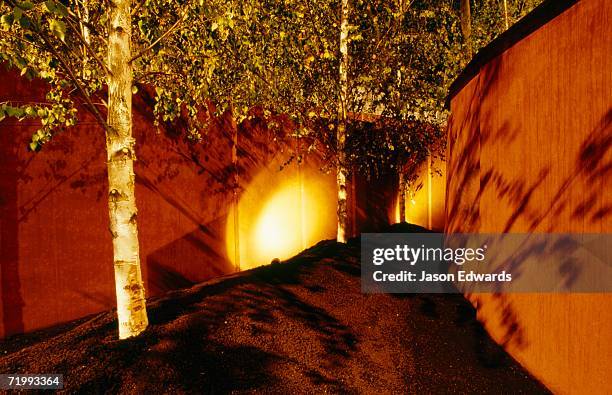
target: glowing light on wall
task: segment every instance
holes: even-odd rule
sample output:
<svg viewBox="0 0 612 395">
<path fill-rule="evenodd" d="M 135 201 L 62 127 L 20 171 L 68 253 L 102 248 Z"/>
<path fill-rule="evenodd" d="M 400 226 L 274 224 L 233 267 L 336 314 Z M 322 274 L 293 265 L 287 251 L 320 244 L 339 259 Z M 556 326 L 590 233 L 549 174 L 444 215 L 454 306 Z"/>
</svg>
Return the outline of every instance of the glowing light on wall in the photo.
<svg viewBox="0 0 612 395">
<path fill-rule="evenodd" d="M 336 229 L 335 200 L 335 180 L 333 175 L 322 174 L 315 165 L 290 166 L 279 172 L 274 163 L 257 175 L 241 196 L 237 206 L 232 211 L 227 221 L 226 236 L 227 256 L 236 266 L 237 262 L 242 270 L 270 263 L 275 257 L 281 260 L 289 258 L 322 240 L 334 238 Z M 238 240 L 235 238 L 234 215 L 238 215 Z M 283 163 L 279 160 L 274 162 Z"/>
<path fill-rule="evenodd" d="M 303 222 L 301 206 L 305 203 L 302 198 L 299 183 L 292 183 L 283 187 L 273 195 L 271 199 L 267 202 L 261 211 L 255 228 L 255 232 L 257 249 L 266 255 L 278 258 L 284 257 L 289 252 L 295 252 L 305 248 L 303 233 L 305 233 L 307 228 L 311 229 L 317 225 L 315 223 L 305 224 Z M 308 196 L 308 200 L 314 199 L 314 196 Z M 314 220 L 318 223 L 318 218 L 315 216 Z"/>
<path fill-rule="evenodd" d="M 436 175 L 432 175 L 433 169 L 432 163 L 428 159 L 419 169 L 419 180 L 417 184 L 422 183 L 422 186 L 416 190 L 408 190 L 406 193 L 405 210 L 406 208 L 405 217 L 406 222 L 425 227 L 430 229 L 443 230 L 444 226 L 444 209 L 446 181 L 445 168 L 442 164 L 438 163 L 436 167 L 442 171 L 442 176 Z M 399 192 L 398 192 L 394 211 L 395 215 L 395 222 L 398 223 L 400 218 L 399 205 Z"/>
<path fill-rule="evenodd" d="M 420 190 L 413 197 L 410 192 L 406 192 L 405 213 L 405 218 L 406 222 L 427 227 L 427 201 L 420 196 Z M 395 223 L 399 223 L 400 219 L 400 215 L 399 192 L 395 206 Z"/>
</svg>

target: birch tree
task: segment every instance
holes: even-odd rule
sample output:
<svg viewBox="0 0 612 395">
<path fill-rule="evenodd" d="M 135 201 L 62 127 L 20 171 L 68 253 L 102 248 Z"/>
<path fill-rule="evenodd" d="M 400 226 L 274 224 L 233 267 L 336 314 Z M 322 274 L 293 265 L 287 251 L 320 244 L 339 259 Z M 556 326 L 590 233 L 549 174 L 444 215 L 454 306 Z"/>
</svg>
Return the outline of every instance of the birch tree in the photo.
<svg viewBox="0 0 612 395">
<path fill-rule="evenodd" d="M 106 134 L 107 165 L 109 185 L 109 207 L 110 229 L 113 241 L 115 282 L 117 299 L 117 310 L 119 326 L 119 338 L 125 338 L 137 335 L 148 326 L 144 286 L 141 273 L 137 225 L 137 214 L 135 194 L 135 177 L 133 167 L 135 156 L 135 141 L 132 135 L 132 86 L 133 78 L 131 40 L 132 25 L 130 0 L 111 0 L 108 15 L 109 19 L 108 32 L 108 70 L 107 74 L 108 96 L 108 110 Z"/>
<path fill-rule="evenodd" d="M 356 142 L 363 124 L 357 120 L 362 113 L 382 118 L 415 119 L 435 119 L 438 108 L 434 105 L 443 102 L 443 88 L 434 85 L 438 82 L 441 65 L 438 56 L 445 60 L 444 43 L 430 40 L 436 33 L 428 33 L 424 26 L 437 16 L 431 8 L 413 8 L 401 1 L 388 3 L 376 0 L 332 1 L 320 2 L 267 0 L 262 2 L 242 1 L 231 7 L 232 19 L 221 15 L 211 20 L 200 20 L 189 26 L 196 32 L 213 30 L 222 39 L 203 43 L 201 51 L 213 50 L 219 57 L 217 61 L 230 67 L 226 72 L 231 73 L 234 83 L 218 87 L 235 101 L 234 108 L 240 109 L 252 105 L 261 105 L 269 112 L 285 113 L 291 116 L 300 139 L 308 142 L 305 152 L 319 151 L 330 163 L 324 168 L 337 174 L 337 240 L 345 243 L 347 236 L 347 178 L 349 168 L 362 169 L 369 177 L 381 169 L 371 158 L 380 158 L 381 153 L 363 152 Z M 378 135 L 387 143 L 386 151 L 422 148 L 416 141 L 428 137 L 416 132 L 409 138 L 390 139 L 389 134 L 398 130 L 394 128 Z M 178 59 L 172 63 L 176 68 L 190 67 Z M 402 26 L 408 13 L 411 24 Z M 434 28 L 445 27 L 446 19 Z M 435 100 L 429 90 L 435 91 Z M 211 7 L 219 9 L 213 1 Z"/>
<path fill-rule="evenodd" d="M 472 29 L 469 35 L 473 52 L 477 51 L 509 28 L 520 19 L 544 1 L 542 0 L 485 0 L 483 1 L 469 3 Z"/>
<path fill-rule="evenodd" d="M 466 49 L 466 56 L 468 60 L 472 57 L 471 32 L 471 11 L 470 0 L 461 0 L 461 7 L 460 11 L 461 17 L 461 29 Z"/>
<path fill-rule="evenodd" d="M 185 33 L 195 38 L 203 32 L 209 32 L 212 38 L 201 40 L 197 51 L 208 58 L 214 53 L 214 64 L 224 64 L 223 72 L 211 72 L 206 85 L 219 112 L 231 107 L 238 123 L 249 115 L 249 107 L 258 106 L 265 108 L 264 114 L 272 119 L 274 114 L 287 114 L 295 126 L 295 137 L 308 143 L 304 150 L 311 151 L 317 146 L 335 154 L 330 160 L 336 172 L 338 185 L 338 218 L 337 235 L 339 241 L 345 242 L 347 217 L 346 200 L 347 168 L 341 147 L 345 139 L 348 105 L 348 0 L 346 2 L 344 23 L 337 19 L 338 4 L 331 2 L 282 1 L 278 0 L 229 2 L 216 0 L 207 3 L 209 17 L 192 20 L 192 24 L 185 27 Z M 178 57 L 171 67 L 177 70 L 190 66 Z M 339 70 L 338 59 L 343 56 L 343 65 Z M 198 92 L 189 92 L 187 96 L 196 97 Z M 296 153 L 297 160 L 301 161 L 302 153 Z M 270 121 L 270 127 L 275 128 L 275 121 Z"/>
<path fill-rule="evenodd" d="M 2 32 L 0 39 L 0 57 L 9 66 L 19 69 L 23 77 L 43 79 L 50 88 L 43 103 L 2 103 L 0 119 L 9 116 L 19 119 L 30 118 L 40 120 L 41 126 L 33 135 L 29 147 L 33 151 L 39 151 L 57 133 L 78 123 L 78 107 L 90 112 L 101 126 L 106 138 L 107 167 L 109 187 L 108 194 L 109 227 L 112 237 L 119 338 L 123 339 L 140 334 L 148 326 L 139 251 L 134 168 L 136 142 L 132 134 L 132 95 L 138 90 L 133 76 L 149 76 L 160 72 L 154 68 L 163 64 L 163 41 L 173 35 L 184 20 L 185 12 L 171 12 L 184 8 L 177 2 L 142 1 L 133 10 L 131 0 L 47 1 L 27 1 L 7 0 L 0 5 Z M 157 16 L 155 30 L 134 22 L 135 13 L 148 17 Z M 179 87 L 166 80 L 162 89 L 175 92 Z"/>
<path fill-rule="evenodd" d="M 181 98 L 174 92 L 163 92 L 160 102 L 172 107 L 177 100 L 189 103 L 188 108 L 194 108 L 192 100 L 203 95 L 211 97 L 220 112 L 231 106 L 238 122 L 247 117 L 252 106 L 262 106 L 265 114 L 282 113 L 290 116 L 296 129 L 295 136 L 307 144 L 303 151 L 294 154 L 299 162 L 304 152 L 318 151 L 329 162 L 323 170 L 335 172 L 337 181 L 337 241 L 345 241 L 347 236 L 346 188 L 348 169 L 355 169 L 369 178 L 392 172 L 402 175 L 400 184 L 411 185 L 416 175 L 404 173 L 429 157 L 442 159 L 444 148 L 442 144 L 447 113 L 444 107 L 448 87 L 471 56 L 471 49 L 478 50 L 483 44 L 483 12 L 500 9 L 497 3 L 477 8 L 474 17 L 470 17 L 470 4 L 467 0 L 460 2 L 426 0 L 422 1 L 338 0 L 317 1 L 291 0 L 246 0 L 242 1 L 210 0 L 204 6 L 207 10 L 199 15 L 192 15 L 180 36 L 198 44 L 186 45 L 195 51 L 195 59 L 208 59 L 206 63 L 194 62 L 177 50 L 170 58 L 168 79 L 194 67 L 200 68 L 205 83 L 198 85 L 183 83 Z M 380 120 L 374 127 L 375 133 L 363 133 L 364 123 L 359 121 L 362 114 Z M 518 4 L 536 0 L 518 0 L 512 5 L 526 12 L 530 7 Z M 175 47 L 186 46 L 181 40 Z M 494 36 L 488 32 L 488 41 Z"/>
<path fill-rule="evenodd" d="M 338 157 L 337 162 L 337 191 L 338 195 L 337 208 L 337 241 L 341 243 L 346 243 L 347 239 L 347 224 L 348 220 L 347 211 L 347 170 L 345 146 L 346 139 L 348 95 L 349 89 L 348 82 L 349 54 L 348 50 L 349 8 L 349 0 L 341 0 L 340 34 L 339 43 L 340 54 L 339 69 L 338 121 L 337 134 L 337 144 L 336 148 Z"/>
</svg>

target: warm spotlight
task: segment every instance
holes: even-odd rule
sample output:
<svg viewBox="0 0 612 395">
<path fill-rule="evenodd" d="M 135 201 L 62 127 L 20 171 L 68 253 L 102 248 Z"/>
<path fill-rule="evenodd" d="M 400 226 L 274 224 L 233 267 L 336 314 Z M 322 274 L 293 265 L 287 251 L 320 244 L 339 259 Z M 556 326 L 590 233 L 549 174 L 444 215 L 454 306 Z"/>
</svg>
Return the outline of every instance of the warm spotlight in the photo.
<svg viewBox="0 0 612 395">
<path fill-rule="evenodd" d="M 242 270 L 267 264 L 276 259 L 287 259 L 321 240 L 334 238 L 336 229 L 335 200 L 335 178 L 331 175 L 320 172 L 317 166 L 304 164 L 293 165 L 280 170 L 273 164 L 256 176 L 241 196 L 237 205 L 231 211 L 227 223 L 227 257 Z M 238 217 L 237 227 L 234 220 L 236 213 Z M 237 232 L 239 237 L 234 237 Z"/>
</svg>

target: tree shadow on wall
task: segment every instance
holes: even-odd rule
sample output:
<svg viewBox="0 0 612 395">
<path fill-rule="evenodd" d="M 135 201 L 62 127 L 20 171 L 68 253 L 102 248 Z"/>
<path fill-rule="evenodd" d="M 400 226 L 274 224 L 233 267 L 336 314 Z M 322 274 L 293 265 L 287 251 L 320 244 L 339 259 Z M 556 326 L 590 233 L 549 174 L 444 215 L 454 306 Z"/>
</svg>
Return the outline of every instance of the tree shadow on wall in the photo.
<svg viewBox="0 0 612 395">
<path fill-rule="evenodd" d="M 24 121 L 19 122 L 10 117 L 0 123 L 0 279 L 3 331 L 5 335 L 23 332 L 32 322 L 24 323 L 23 308 L 31 299 L 22 294 L 21 275 L 25 273 L 31 273 L 31 268 L 21 267 L 22 261 L 29 258 L 23 256 L 24 246 L 28 248 L 39 248 L 40 238 L 45 236 L 37 232 L 25 232 L 22 227 L 42 221 L 35 217 L 42 214 L 47 221 L 54 216 L 56 205 L 52 200 L 57 194 L 72 190 L 71 183 L 81 177 L 87 177 L 98 172 L 94 161 L 99 157 L 100 151 L 80 142 L 74 131 L 65 131 L 59 134 L 38 153 L 29 152 L 27 148 L 33 133 L 40 127 L 37 122 Z M 95 128 L 87 123 L 81 127 L 82 140 L 95 139 L 92 135 Z M 26 90 L 36 97 L 38 85 L 27 86 L 22 82 L 17 82 L 16 91 Z M 55 222 L 69 221 L 60 216 Z M 26 255 L 31 259 L 30 251 L 25 249 Z M 44 273 L 44 267 L 38 271 Z M 36 264 L 35 260 L 27 263 Z"/>
<path fill-rule="evenodd" d="M 481 150 L 493 141 L 496 145 L 511 144 L 519 135 L 519 131 L 510 127 L 508 123 L 503 124 L 492 133 L 491 128 L 481 129 L 481 125 L 491 125 L 490 114 L 482 114 L 480 108 L 480 99 L 485 93 L 494 83 L 497 73 L 494 66 L 492 73 L 484 73 L 475 94 L 470 99 L 468 114 L 463 117 L 461 125 L 454 126 L 451 130 L 461 131 L 464 135 L 450 135 L 451 141 L 457 148 L 447 174 L 452 175 L 453 190 L 457 191 L 450 201 L 447 210 L 447 232 L 478 232 L 480 228 L 480 202 L 483 191 L 494 191 L 498 199 L 510 206 L 512 213 L 504 222 L 501 230 L 505 233 L 518 229 L 527 232 L 541 231 L 550 232 L 558 228 L 557 223 L 560 218 L 581 221 L 589 227 L 605 226 L 612 212 L 612 206 L 607 193 L 612 166 L 610 155 L 612 144 L 612 109 L 607 111 L 593 130 L 588 133 L 582 142 L 575 157 L 562 159 L 570 162 L 572 171 L 558 182 L 553 164 L 542 163 L 534 180 L 529 183 L 521 174 L 509 175 L 491 164 L 490 168 L 483 167 L 488 163 L 481 163 Z M 520 278 L 526 257 L 549 257 L 563 253 L 564 257 L 559 257 L 558 274 L 564 286 L 569 287 L 578 281 L 582 273 L 582 263 L 570 257 L 580 246 L 567 239 L 555 244 L 551 242 L 526 243 L 511 257 L 502 261 L 494 270 L 510 270 Z M 520 325 L 520 320 L 510 299 L 501 293 L 494 293 L 493 299 L 497 305 L 495 309 L 501 312 L 501 323 L 504 329 L 502 340 L 503 345 L 513 344 L 519 348 L 526 347 L 524 332 Z M 552 195 L 543 189 L 552 182 L 557 186 Z M 540 196 L 553 196 L 544 203 Z"/>
<path fill-rule="evenodd" d="M 236 270 L 233 264 L 228 260 L 226 252 L 226 242 L 223 236 L 226 228 L 226 217 L 222 215 L 206 224 L 202 224 L 195 230 L 157 249 L 146 257 L 148 292 L 149 296 L 161 295 L 169 291 L 186 288 L 209 279 L 231 273 Z"/>
<path fill-rule="evenodd" d="M 252 108 L 248 118 L 237 126 L 228 112 L 216 117 L 207 119 L 202 141 L 197 142 L 189 141 L 182 132 L 188 129 L 187 117 L 179 117 L 173 122 L 160 125 L 159 130 L 162 137 L 136 127 L 139 159 L 136 163 L 136 184 L 146 188 L 187 219 L 190 230 L 155 250 L 147 256 L 147 274 L 148 286 L 152 294 L 159 294 L 181 286 L 235 271 L 227 254 L 226 237 L 227 221 L 240 200 L 241 196 L 261 170 L 268 169 L 278 154 L 290 157 L 295 154 L 300 145 L 288 133 L 294 127 L 287 117 L 280 115 L 271 119 L 280 125 L 280 131 L 273 131 L 260 108 Z M 135 106 L 149 124 L 153 123 L 151 116 L 154 100 L 153 94 L 145 89 L 139 97 L 139 104 Z M 209 113 L 215 112 L 211 105 Z M 160 138 L 165 144 L 159 144 Z"/>
<path fill-rule="evenodd" d="M 482 162 L 482 152 L 486 152 L 488 158 L 495 155 L 490 146 L 502 147 L 517 144 L 517 139 L 525 135 L 525 131 L 511 127 L 509 121 L 495 127 L 494 114 L 485 112 L 481 106 L 481 98 L 489 97 L 491 92 L 500 87 L 499 75 L 507 75 L 500 69 L 505 59 L 501 56 L 491 60 L 481 69 L 476 78 L 462 88 L 462 101 L 451 118 L 449 130 L 449 149 L 452 159 L 448 164 L 448 189 L 457 192 L 447 200 L 446 232 L 481 232 L 481 199 L 484 191 L 488 191 L 488 200 L 493 192 L 498 200 L 508 205 L 511 215 L 506 218 L 500 230 L 510 232 L 517 229 L 528 232 L 539 231 L 550 232 L 555 228 L 559 218 L 569 218 L 574 221 L 584 220 L 585 225 L 593 227 L 604 226 L 612 211 L 612 203 L 605 197 L 612 165 L 610 158 L 610 149 L 612 142 L 612 108 L 607 112 L 579 146 L 577 157 L 560 159 L 572 163 L 570 174 L 558 182 L 555 164 L 536 162 L 539 166 L 531 183 L 521 174 L 509 175 L 495 163 Z M 501 323 L 504 330 L 501 342 L 505 345 L 512 343 L 520 348 L 527 346 L 519 318 L 510 299 L 500 292 L 492 295 L 497 304 L 494 308 L 501 312 Z M 520 276 L 523 270 L 522 265 L 526 257 L 551 255 L 551 251 L 570 253 L 579 247 L 569 240 L 561 241 L 563 246 L 538 243 L 526 243 L 511 258 L 501 261 L 496 270 L 511 270 Z M 559 275 L 564 285 L 568 287 L 575 283 L 581 274 L 580 261 L 561 256 L 558 267 Z M 545 189 L 552 181 L 557 189 L 546 203 L 541 200 L 541 196 L 551 196 Z M 504 153 L 501 149 L 496 155 L 503 157 Z M 571 193 L 577 189 L 581 191 L 579 195 Z M 463 115 L 457 111 L 467 111 Z M 472 95 L 466 96 L 469 89 Z"/>
<path fill-rule="evenodd" d="M 0 194 L 0 203 L 2 210 L 2 261 L 0 267 L 3 325 L 5 334 L 24 332 L 25 326 L 22 309 L 30 295 L 23 295 L 20 280 L 20 258 L 17 251 L 25 245 L 38 245 L 39 241 L 19 239 L 18 227 L 22 224 L 31 227 L 42 221 L 47 232 L 57 232 L 63 238 L 71 239 L 79 227 L 89 226 L 88 232 L 96 237 L 92 244 L 100 243 L 107 233 L 105 200 L 107 193 L 106 155 L 103 131 L 88 112 L 80 107 L 78 124 L 58 134 L 38 153 L 27 152 L 27 145 L 39 124 L 4 120 L 0 125 L 1 130 L 7 129 L 1 145 L 2 190 Z M 230 154 L 232 144 L 222 120 L 215 120 L 217 129 L 210 132 L 205 144 L 189 144 L 180 131 L 185 129 L 185 124 L 163 125 L 157 135 L 153 127 L 152 97 L 148 97 L 145 89 L 134 99 L 134 134 L 136 139 L 138 159 L 135 166 L 138 188 L 143 186 L 176 209 L 195 224 L 195 230 L 210 236 L 206 223 L 218 220 L 219 212 L 227 212 L 228 197 L 234 189 L 232 181 L 235 170 Z M 244 131 L 243 151 L 253 154 L 249 149 L 255 147 L 262 152 L 275 149 L 258 135 L 261 129 Z M 44 83 L 21 82 L 21 90 L 44 96 Z M 186 198 L 182 190 L 193 183 L 202 185 L 200 196 Z M 98 249 L 97 258 L 108 253 L 109 248 Z M 77 288 L 73 291 L 86 295 L 91 292 Z M 105 299 L 97 295 L 86 300 L 92 301 Z M 263 154 L 252 161 L 265 161 Z M 44 239 L 41 245 L 49 249 L 54 247 L 46 245 Z M 57 219 L 52 221 L 40 220 L 49 217 Z M 224 227 L 217 237 L 224 237 Z M 74 223 L 74 218 L 82 218 L 78 223 Z M 261 140 L 258 144 L 253 143 L 257 138 Z M 91 216 L 98 209 L 99 215 Z"/>
</svg>

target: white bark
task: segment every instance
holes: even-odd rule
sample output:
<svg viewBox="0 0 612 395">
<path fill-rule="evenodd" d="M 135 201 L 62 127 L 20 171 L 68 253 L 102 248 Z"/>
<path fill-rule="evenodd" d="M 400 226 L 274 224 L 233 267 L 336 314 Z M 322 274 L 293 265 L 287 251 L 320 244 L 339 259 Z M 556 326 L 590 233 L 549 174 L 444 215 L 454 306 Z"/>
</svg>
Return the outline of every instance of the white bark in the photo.
<svg viewBox="0 0 612 395">
<path fill-rule="evenodd" d="M 350 202 L 351 202 L 350 220 L 351 226 L 351 236 L 355 237 L 358 233 L 357 228 L 357 205 L 356 182 L 356 167 L 352 165 L 351 174 L 350 188 L 351 192 L 351 198 Z"/>
<path fill-rule="evenodd" d="M 87 24 L 89 21 L 89 13 L 87 4 L 87 0 L 84 0 L 76 3 L 76 8 L 77 14 L 79 18 L 79 23 L 82 37 L 87 45 L 90 44 L 90 32 Z M 84 43 L 82 47 L 83 55 L 83 65 L 85 70 L 87 63 L 88 54 Z"/>
<path fill-rule="evenodd" d="M 399 222 L 401 223 L 405 222 L 406 201 L 405 196 L 406 198 L 406 184 L 404 174 L 400 168 L 399 173 L 399 178 L 398 182 L 399 186 Z"/>
<path fill-rule="evenodd" d="M 506 31 L 509 27 L 508 10 L 507 4 L 507 0 L 505 0 L 503 2 L 504 8 L 505 26 Z"/>
<path fill-rule="evenodd" d="M 471 35 L 471 13 L 470 0 L 461 0 L 460 7 L 460 11 L 461 19 L 460 17 L 461 24 L 461 28 L 462 32 L 466 45 L 466 50 L 469 60 L 472 56 Z"/>
<path fill-rule="evenodd" d="M 231 121 L 232 129 L 232 178 L 233 220 L 234 244 L 235 251 L 234 252 L 234 268 L 236 272 L 240 272 L 240 244 L 239 221 L 239 193 L 238 158 L 238 127 L 233 118 L 234 111 L 232 106 L 232 123 Z"/>
<path fill-rule="evenodd" d="M 432 230 L 432 163 L 431 154 L 429 154 L 427 158 L 427 172 L 428 194 L 428 229 Z"/>
<path fill-rule="evenodd" d="M 302 250 L 307 249 L 306 233 L 307 235 L 306 226 L 307 220 L 305 191 L 304 184 L 304 176 L 302 167 L 304 159 L 302 155 L 300 130 L 298 130 L 297 145 L 297 154 L 298 158 L 297 163 L 297 170 L 299 189 L 299 194 L 298 199 L 300 210 L 300 234 L 301 246 Z"/>
<path fill-rule="evenodd" d="M 130 0 L 111 0 L 108 48 L 108 61 L 110 72 L 108 79 L 108 128 L 106 133 L 109 189 L 108 201 L 109 205 L 110 229 L 112 235 L 114 252 L 114 263 L 119 331 L 120 339 L 136 336 L 148 326 L 148 320 L 146 312 L 145 295 L 140 266 L 137 224 L 137 212 L 135 198 L 135 177 L 132 164 L 135 159 L 134 142 L 132 135 L 132 67 L 130 63 L 131 55 L 131 27 Z"/>
<path fill-rule="evenodd" d="M 337 168 L 337 185 L 338 191 L 337 214 L 338 218 L 337 237 L 337 241 L 341 243 L 346 243 L 347 239 L 347 190 L 346 186 L 347 174 L 345 147 L 346 137 L 346 125 L 348 86 L 348 25 L 349 7 L 348 0 L 342 0 L 340 39 L 340 51 L 341 57 L 339 71 L 340 94 L 339 97 L 338 109 L 337 148 L 338 161 Z"/>
</svg>

